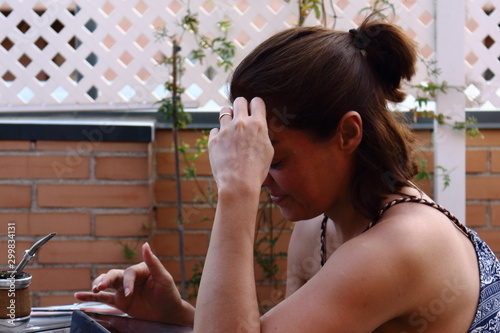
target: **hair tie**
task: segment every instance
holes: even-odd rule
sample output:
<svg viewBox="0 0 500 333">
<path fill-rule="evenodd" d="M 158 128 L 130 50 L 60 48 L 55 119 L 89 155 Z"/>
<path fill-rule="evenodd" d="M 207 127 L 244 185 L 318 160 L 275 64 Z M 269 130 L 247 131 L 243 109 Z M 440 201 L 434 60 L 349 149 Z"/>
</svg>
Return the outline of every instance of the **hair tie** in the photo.
<svg viewBox="0 0 500 333">
<path fill-rule="evenodd" d="M 358 49 L 363 50 L 364 50 L 367 45 L 369 41 L 369 38 L 363 33 L 357 29 L 350 29 L 348 33 L 352 36 L 354 44 Z"/>
</svg>

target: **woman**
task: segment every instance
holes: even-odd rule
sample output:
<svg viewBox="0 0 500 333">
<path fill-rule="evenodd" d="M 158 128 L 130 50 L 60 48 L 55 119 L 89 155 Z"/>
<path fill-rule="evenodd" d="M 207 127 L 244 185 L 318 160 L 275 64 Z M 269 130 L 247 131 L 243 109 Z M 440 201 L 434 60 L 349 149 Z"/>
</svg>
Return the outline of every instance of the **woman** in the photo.
<svg viewBox="0 0 500 333">
<path fill-rule="evenodd" d="M 410 130 L 398 123 L 387 107 L 387 102 L 401 102 L 405 96 L 401 89 L 402 81 L 414 76 L 416 56 L 414 43 L 397 26 L 373 21 L 369 17 L 359 28 L 344 32 L 315 27 L 294 28 L 279 33 L 265 41 L 246 57 L 234 72 L 231 82 L 232 108 L 224 107 L 220 114 L 220 129 L 212 129 L 209 141 L 210 160 L 218 191 L 218 203 L 211 240 L 195 309 L 180 298 L 172 278 L 146 244 L 143 248 L 144 263 L 122 270 L 113 270 L 95 279 L 92 293 L 76 293 L 78 299 L 100 301 L 116 306 L 133 316 L 154 320 L 193 324 L 196 332 L 498 332 L 500 304 L 499 289 L 499 263 L 486 245 L 471 231 L 438 206 L 411 182 L 416 173 Z M 261 185 L 265 186 L 285 218 L 296 222 L 289 249 L 287 298 L 261 317 L 258 310 L 254 277 L 253 246 L 255 223 Z M 310 270 L 311 257 L 319 263 L 315 269 Z M 116 289 L 116 295 L 104 292 L 107 287 Z"/>
</svg>

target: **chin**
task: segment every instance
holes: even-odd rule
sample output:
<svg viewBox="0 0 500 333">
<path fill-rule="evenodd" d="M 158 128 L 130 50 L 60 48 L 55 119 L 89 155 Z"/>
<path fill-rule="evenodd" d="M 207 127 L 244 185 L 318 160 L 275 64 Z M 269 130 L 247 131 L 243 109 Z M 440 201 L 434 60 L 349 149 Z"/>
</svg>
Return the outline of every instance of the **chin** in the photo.
<svg viewBox="0 0 500 333">
<path fill-rule="evenodd" d="M 283 207 L 279 207 L 280 209 L 281 214 L 286 220 L 294 222 L 297 221 L 312 219 L 313 218 L 323 214 L 323 212 L 318 213 L 301 211 L 300 212 L 289 208 Z"/>
</svg>

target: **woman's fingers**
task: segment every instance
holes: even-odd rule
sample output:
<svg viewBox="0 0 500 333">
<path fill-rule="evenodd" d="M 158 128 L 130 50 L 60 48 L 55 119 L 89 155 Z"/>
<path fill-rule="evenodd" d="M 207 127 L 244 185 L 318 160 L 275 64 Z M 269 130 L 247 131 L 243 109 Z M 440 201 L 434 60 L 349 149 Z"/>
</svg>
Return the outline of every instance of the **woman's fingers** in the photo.
<svg viewBox="0 0 500 333">
<path fill-rule="evenodd" d="M 144 271 L 145 268 L 143 263 L 141 263 L 136 265 L 129 267 L 124 271 L 123 276 L 123 290 L 125 297 L 129 296 L 134 290 L 134 286 L 137 278 L 138 272 L 143 271 Z"/>
<path fill-rule="evenodd" d="M 74 297 L 81 301 L 88 302 L 99 302 L 114 306 L 115 304 L 115 294 L 108 292 L 104 292 L 102 291 L 98 293 L 84 292 L 75 292 Z"/>
<path fill-rule="evenodd" d="M 102 286 L 102 279 L 104 278 L 105 274 L 101 274 L 101 275 L 97 277 L 94 281 L 92 285 L 92 291 L 95 293 L 99 292 L 102 289 L 100 289 Z M 105 289 L 106 289 L 106 287 L 102 288 Z"/>
<path fill-rule="evenodd" d="M 144 243 L 142 247 L 142 254 L 144 262 L 130 267 L 125 270 L 123 274 L 123 283 L 124 293 L 126 297 L 130 295 L 134 290 L 134 286 L 137 279 L 146 279 L 151 275 L 154 280 L 155 280 L 162 275 L 165 275 L 166 270 L 157 257 L 153 254 L 151 249 L 148 243 Z"/>
<path fill-rule="evenodd" d="M 151 275 L 153 278 L 163 276 L 167 273 L 167 271 L 163 265 L 162 265 L 160 260 L 154 255 L 148 243 L 145 243 L 142 247 L 142 253 L 144 262 L 147 266 Z"/>
<path fill-rule="evenodd" d="M 239 97 L 234 100 L 233 104 L 233 108 L 227 107 L 227 106 L 222 108 L 219 114 L 219 120 L 221 127 L 229 122 L 234 119 L 238 119 L 250 116 L 255 116 L 261 118 L 266 116 L 266 110 L 264 101 L 258 97 L 253 98 L 249 103 L 244 97 Z"/>
<path fill-rule="evenodd" d="M 248 109 L 248 103 L 246 99 L 242 97 L 237 97 L 233 102 L 233 118 L 236 119 L 247 117 L 248 117 L 249 114 Z"/>
<path fill-rule="evenodd" d="M 108 288 L 112 288 L 116 289 L 119 288 L 122 283 L 123 275 L 123 270 L 113 269 L 106 273 L 101 275 L 94 280 L 92 287 L 93 292 L 97 293 L 98 292 L 104 290 Z"/>
<path fill-rule="evenodd" d="M 155 272 L 161 271 L 164 268 L 159 260 L 152 252 L 149 244 L 145 243 L 143 246 L 143 256 L 147 263 L 143 262 L 129 267 L 125 270 L 113 269 L 104 274 L 102 274 L 95 279 L 92 286 L 92 290 L 95 294 L 109 288 L 117 290 L 123 289 L 125 296 L 127 296 L 133 291 L 135 283 L 137 279 L 144 279 L 148 277 L 150 273 L 150 268 Z"/>
<path fill-rule="evenodd" d="M 265 119 L 266 117 L 266 107 L 264 102 L 262 98 L 256 97 L 251 100 L 249 108 L 250 108 L 250 115 L 256 117 Z"/>
<path fill-rule="evenodd" d="M 244 97 L 238 97 L 233 101 L 234 113 L 233 118 L 237 119 L 236 118 L 248 116 L 256 116 L 261 117 L 266 115 L 266 108 L 263 99 L 259 97 L 254 97 L 249 103 Z M 223 112 L 221 109 L 221 114 Z"/>
<path fill-rule="evenodd" d="M 221 109 L 219 116 L 219 121 L 221 125 L 225 124 L 229 122 L 233 119 L 233 110 L 229 107 L 226 106 Z"/>
</svg>

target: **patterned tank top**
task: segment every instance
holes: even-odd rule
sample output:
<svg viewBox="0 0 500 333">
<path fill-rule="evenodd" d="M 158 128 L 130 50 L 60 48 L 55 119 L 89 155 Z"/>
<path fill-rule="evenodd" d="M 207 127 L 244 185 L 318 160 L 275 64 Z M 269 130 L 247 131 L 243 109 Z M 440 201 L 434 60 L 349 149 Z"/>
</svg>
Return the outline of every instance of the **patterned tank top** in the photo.
<svg viewBox="0 0 500 333">
<path fill-rule="evenodd" d="M 461 224 L 459 220 L 446 209 L 433 202 L 427 200 L 414 197 L 406 197 L 391 201 L 380 210 L 378 216 L 380 217 L 388 209 L 397 204 L 408 202 L 412 202 L 424 204 L 432 207 L 438 210 L 447 216 L 461 232 L 469 238 L 474 246 L 478 261 L 480 276 L 480 296 L 475 316 L 471 326 L 466 333 L 496 333 L 500 332 L 500 262 L 486 243 L 480 238 L 476 232 Z M 326 261 L 326 224 L 328 219 L 325 214 L 321 227 L 321 256 L 320 261 L 322 267 Z M 377 221 L 371 223 L 365 231 L 372 227 Z"/>
</svg>

